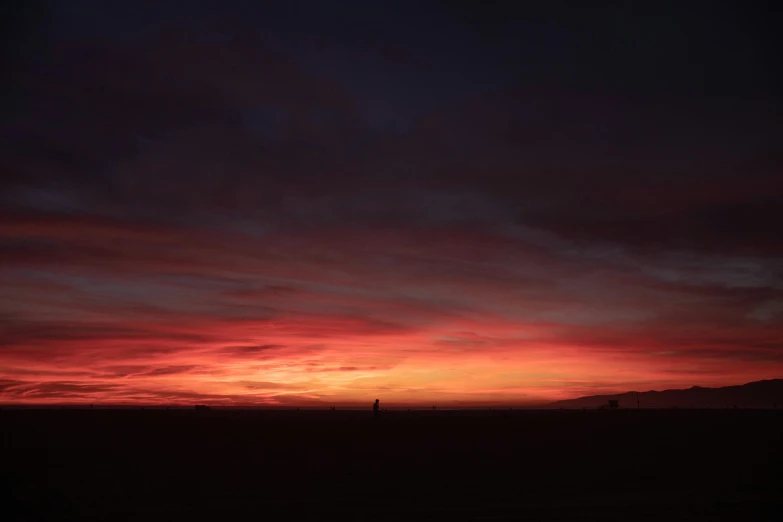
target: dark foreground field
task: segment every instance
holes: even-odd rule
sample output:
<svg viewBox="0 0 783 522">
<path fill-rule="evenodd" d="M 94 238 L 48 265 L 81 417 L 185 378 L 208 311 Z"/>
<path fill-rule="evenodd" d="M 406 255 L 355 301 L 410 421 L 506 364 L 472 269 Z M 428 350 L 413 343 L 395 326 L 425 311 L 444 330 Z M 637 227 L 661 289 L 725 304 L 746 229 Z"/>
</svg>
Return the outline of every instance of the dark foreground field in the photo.
<svg viewBox="0 0 783 522">
<path fill-rule="evenodd" d="M 440 412 L 388 412 L 375 423 L 366 412 L 309 412 L 98 410 L 7 410 L 0 412 L 2 455 L 1 472 L 4 520 L 596 520 L 775 520 L 783 509 L 783 411 L 740 410 L 600 411 L 519 411 L 503 414 Z"/>
</svg>

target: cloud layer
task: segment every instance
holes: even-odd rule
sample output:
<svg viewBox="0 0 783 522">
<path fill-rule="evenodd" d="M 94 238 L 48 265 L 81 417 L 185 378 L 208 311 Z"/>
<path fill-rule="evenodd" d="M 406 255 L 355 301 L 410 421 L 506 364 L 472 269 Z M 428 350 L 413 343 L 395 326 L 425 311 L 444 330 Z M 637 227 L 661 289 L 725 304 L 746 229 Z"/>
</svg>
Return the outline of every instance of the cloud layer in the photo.
<svg viewBox="0 0 783 522">
<path fill-rule="evenodd" d="M 17 38 L 1 144 L 6 169 L 0 187 L 0 393 L 1 402 L 292 404 L 347 404 L 375 399 L 398 404 L 527 404 L 599 392 L 736 383 L 779 376 L 783 365 L 783 180 L 780 175 L 783 108 L 766 70 L 758 21 L 720 15 L 701 37 L 709 41 L 729 23 L 736 33 L 733 47 L 679 46 L 686 32 L 671 27 L 664 48 L 651 49 L 636 32 L 617 34 L 635 53 L 586 46 L 578 20 L 543 11 L 529 13 L 524 31 L 490 8 L 478 25 L 457 8 L 416 7 L 305 9 L 193 7 L 187 13 L 143 1 L 134 10 L 75 2 L 25 13 L 26 38 Z M 681 53 L 691 53 L 700 71 L 683 70 Z M 630 25 L 650 18 L 615 12 Z M 725 73 L 726 63 L 743 67 L 744 75 Z"/>
</svg>

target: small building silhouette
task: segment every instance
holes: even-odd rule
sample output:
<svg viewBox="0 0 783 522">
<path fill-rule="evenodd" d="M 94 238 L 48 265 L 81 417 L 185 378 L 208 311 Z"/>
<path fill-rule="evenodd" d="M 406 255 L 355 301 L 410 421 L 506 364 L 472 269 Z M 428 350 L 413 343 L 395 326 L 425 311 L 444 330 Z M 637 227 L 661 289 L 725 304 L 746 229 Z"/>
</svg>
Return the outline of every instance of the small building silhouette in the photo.
<svg viewBox="0 0 783 522">
<path fill-rule="evenodd" d="M 207 411 L 211 409 L 208 405 L 195 405 L 195 411 Z"/>
<path fill-rule="evenodd" d="M 611 409 L 618 409 L 619 407 L 619 401 L 617 400 L 608 400 L 608 408 Z"/>
</svg>

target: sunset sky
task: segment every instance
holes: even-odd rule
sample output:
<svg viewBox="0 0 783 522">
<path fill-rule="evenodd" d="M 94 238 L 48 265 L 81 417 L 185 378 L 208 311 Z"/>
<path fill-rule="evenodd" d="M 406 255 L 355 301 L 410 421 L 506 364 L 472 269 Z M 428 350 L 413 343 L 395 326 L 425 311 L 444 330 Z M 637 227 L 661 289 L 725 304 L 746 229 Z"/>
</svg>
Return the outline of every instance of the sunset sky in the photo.
<svg viewBox="0 0 783 522">
<path fill-rule="evenodd" d="M 783 376 L 783 92 L 774 51 L 780 38 L 763 10 L 732 3 L 690 3 L 673 11 L 652 3 L 597 8 L 575 2 L 567 9 L 552 3 L 366 2 L 68 2 L 20 8 L 4 35 L 11 52 L 3 67 L 0 203 L 0 403 L 193 404 L 321 406 L 371 403 L 377 397 L 385 405 L 526 405 L 604 392 L 726 385 Z"/>
</svg>

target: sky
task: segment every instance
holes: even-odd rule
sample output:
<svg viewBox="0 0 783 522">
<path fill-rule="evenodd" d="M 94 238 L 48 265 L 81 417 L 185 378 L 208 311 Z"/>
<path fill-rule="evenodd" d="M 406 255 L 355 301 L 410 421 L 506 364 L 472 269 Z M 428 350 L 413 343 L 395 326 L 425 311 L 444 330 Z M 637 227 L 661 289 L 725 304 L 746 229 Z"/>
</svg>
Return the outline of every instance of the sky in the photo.
<svg viewBox="0 0 783 522">
<path fill-rule="evenodd" d="M 0 193 L 0 403 L 190 404 L 296 406 L 371 404 L 422 406 L 529 405 L 599 393 L 739 384 L 783 375 L 783 87 L 773 50 L 781 42 L 769 12 L 745 2 L 623 3 L 543 2 L 87 2 L 19 2 L 5 15 Z"/>
</svg>

